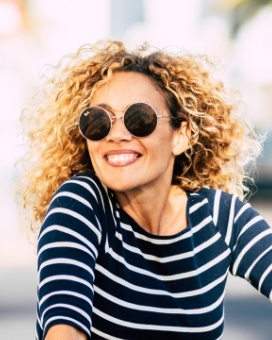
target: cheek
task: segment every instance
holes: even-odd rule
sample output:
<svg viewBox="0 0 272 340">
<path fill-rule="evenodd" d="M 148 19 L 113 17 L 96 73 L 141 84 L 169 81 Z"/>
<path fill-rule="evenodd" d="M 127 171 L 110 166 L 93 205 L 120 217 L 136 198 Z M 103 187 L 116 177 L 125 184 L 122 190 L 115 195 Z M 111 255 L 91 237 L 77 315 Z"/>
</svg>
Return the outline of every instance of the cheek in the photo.
<svg viewBox="0 0 272 340">
<path fill-rule="evenodd" d="M 153 148 L 163 154 L 172 153 L 173 149 L 174 139 L 174 135 L 173 130 L 169 127 L 167 125 L 167 129 L 163 129 L 156 131 L 155 132 L 154 138 L 152 144 L 154 144 Z M 157 131 L 157 135 L 156 133 Z"/>
<path fill-rule="evenodd" d="M 96 155 L 97 155 L 96 147 L 93 145 L 91 145 L 91 142 L 87 141 L 87 145 L 89 156 L 93 165 L 94 165 L 94 164 L 97 159 Z"/>
<path fill-rule="evenodd" d="M 156 159 L 156 162 L 164 163 L 167 162 L 172 161 L 170 160 L 174 157 L 173 150 L 173 146 L 172 148 L 173 142 L 172 137 L 169 135 L 164 135 L 164 137 L 161 137 L 157 138 L 147 145 L 146 146 L 147 154 Z"/>
<path fill-rule="evenodd" d="M 91 151 L 92 149 L 90 145 L 89 141 L 87 141 L 87 146 L 88 152 L 91 158 Z"/>
</svg>

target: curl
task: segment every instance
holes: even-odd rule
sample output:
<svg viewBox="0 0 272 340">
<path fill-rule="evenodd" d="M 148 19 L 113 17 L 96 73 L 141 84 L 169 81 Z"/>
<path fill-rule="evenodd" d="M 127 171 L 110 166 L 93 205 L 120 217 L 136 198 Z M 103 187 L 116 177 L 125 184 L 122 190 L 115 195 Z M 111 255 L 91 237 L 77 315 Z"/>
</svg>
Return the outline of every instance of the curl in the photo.
<svg viewBox="0 0 272 340">
<path fill-rule="evenodd" d="M 91 98 L 97 87 L 110 80 L 113 74 L 118 71 L 137 72 L 150 76 L 163 95 L 173 117 L 178 117 L 187 121 L 191 132 L 189 147 L 182 155 L 176 157 L 174 166 L 172 183 L 180 185 L 186 191 L 196 191 L 205 186 L 222 189 L 231 193 L 237 193 L 242 199 L 249 190 L 245 181 L 252 180 L 251 170 L 255 160 L 261 150 L 260 140 L 248 122 L 239 97 L 235 92 L 226 90 L 223 84 L 213 78 L 211 64 L 205 56 L 192 55 L 184 53 L 173 54 L 158 50 L 154 51 L 146 45 L 130 53 L 120 41 L 100 41 L 94 45 L 84 45 L 74 54 L 64 57 L 56 67 L 47 67 L 42 78 L 43 88 L 37 89 L 27 108 L 21 113 L 27 139 L 27 152 L 22 162 L 26 167 L 19 183 L 23 205 L 32 212 L 33 222 L 41 222 L 51 199 L 57 189 L 63 182 L 77 173 L 93 169 L 86 144 L 77 127 L 77 122 L 80 114 L 90 103 Z M 171 123 L 174 129 L 179 127 L 180 121 L 173 119 Z"/>
</svg>

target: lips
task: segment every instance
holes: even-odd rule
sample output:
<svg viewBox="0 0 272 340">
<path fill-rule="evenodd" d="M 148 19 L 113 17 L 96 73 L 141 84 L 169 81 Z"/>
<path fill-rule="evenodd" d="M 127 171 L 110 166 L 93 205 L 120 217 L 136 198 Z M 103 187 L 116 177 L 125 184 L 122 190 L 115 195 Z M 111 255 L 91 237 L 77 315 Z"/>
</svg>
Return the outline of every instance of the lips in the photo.
<svg viewBox="0 0 272 340">
<path fill-rule="evenodd" d="M 104 156 L 109 164 L 115 166 L 124 166 L 129 165 L 135 162 L 140 156 L 140 154 L 133 151 L 134 152 L 128 151 L 117 151 L 119 152 L 114 151 L 113 153 L 113 151 L 108 153 Z"/>
</svg>

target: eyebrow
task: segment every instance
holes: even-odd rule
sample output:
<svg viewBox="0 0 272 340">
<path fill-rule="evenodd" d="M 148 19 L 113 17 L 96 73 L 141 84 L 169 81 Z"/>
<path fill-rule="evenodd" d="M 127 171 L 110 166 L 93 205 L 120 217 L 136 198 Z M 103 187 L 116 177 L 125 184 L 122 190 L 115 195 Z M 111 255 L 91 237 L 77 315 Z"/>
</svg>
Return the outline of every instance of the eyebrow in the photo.
<svg viewBox="0 0 272 340">
<path fill-rule="evenodd" d="M 97 106 L 101 107 L 105 109 L 109 109 L 110 111 L 111 107 L 109 105 L 101 103 L 97 104 L 92 104 L 92 106 Z"/>
<path fill-rule="evenodd" d="M 110 113 L 114 114 L 113 110 L 114 111 L 115 111 L 126 112 L 124 111 L 128 108 L 127 107 L 123 109 L 119 109 L 117 108 L 115 109 L 113 108 L 109 105 L 105 103 L 98 103 L 100 104 L 96 104 L 93 106 L 98 106 L 103 108 L 110 112 Z"/>
</svg>

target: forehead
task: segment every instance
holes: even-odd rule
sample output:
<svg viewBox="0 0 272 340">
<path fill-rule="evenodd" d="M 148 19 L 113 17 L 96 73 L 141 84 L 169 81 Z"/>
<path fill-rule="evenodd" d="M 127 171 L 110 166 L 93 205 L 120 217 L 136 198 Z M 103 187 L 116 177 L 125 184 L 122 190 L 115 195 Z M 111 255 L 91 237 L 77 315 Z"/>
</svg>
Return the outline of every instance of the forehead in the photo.
<svg viewBox="0 0 272 340">
<path fill-rule="evenodd" d="M 97 87 L 92 96 L 91 101 L 92 105 L 97 104 L 107 104 L 114 108 L 123 108 L 127 106 L 136 102 L 143 102 L 155 105 L 156 102 L 157 105 L 165 105 L 165 101 L 162 92 L 156 84 L 154 79 L 146 75 L 140 73 L 134 72 L 117 72 L 113 74 L 110 80 L 104 83 Z"/>
</svg>

